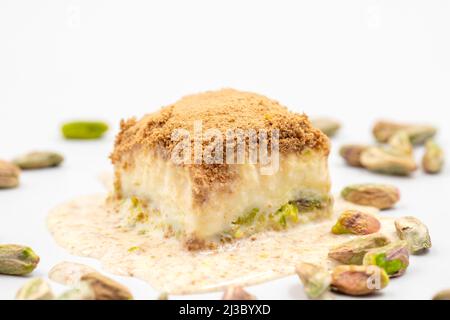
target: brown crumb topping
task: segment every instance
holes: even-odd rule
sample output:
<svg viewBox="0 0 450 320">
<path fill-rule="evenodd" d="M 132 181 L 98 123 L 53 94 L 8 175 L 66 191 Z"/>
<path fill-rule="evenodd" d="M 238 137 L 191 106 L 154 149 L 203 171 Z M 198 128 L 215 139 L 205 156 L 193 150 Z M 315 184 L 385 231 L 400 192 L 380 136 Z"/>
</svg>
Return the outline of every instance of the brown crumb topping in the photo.
<svg viewBox="0 0 450 320">
<path fill-rule="evenodd" d="M 202 120 L 202 133 L 209 129 L 219 129 L 225 138 L 226 130 L 256 130 L 257 134 L 261 130 L 269 131 L 279 129 L 279 147 L 280 153 L 297 153 L 307 149 L 322 150 L 325 154 L 329 154 L 329 142 L 327 137 L 317 129 L 313 128 L 306 115 L 291 112 L 285 107 L 277 102 L 259 94 L 238 91 L 233 89 L 218 90 L 187 96 L 173 104 L 145 116 L 139 121 L 134 118 L 121 122 L 121 129 L 116 139 L 114 151 L 111 156 L 113 164 L 122 166 L 129 165 L 127 155 L 136 150 L 149 150 L 157 151 L 160 156 L 167 159 L 178 142 L 172 140 L 172 133 L 177 129 L 185 129 L 190 133 L 193 146 L 194 121 Z M 209 185 L 214 182 L 221 184 L 233 178 L 234 174 L 230 165 L 206 164 L 191 164 L 191 171 L 198 187 L 196 193 L 199 197 L 204 199 L 205 194 L 200 190 Z M 211 142 L 203 140 L 204 145 Z M 271 142 L 269 133 L 269 146 Z"/>
</svg>

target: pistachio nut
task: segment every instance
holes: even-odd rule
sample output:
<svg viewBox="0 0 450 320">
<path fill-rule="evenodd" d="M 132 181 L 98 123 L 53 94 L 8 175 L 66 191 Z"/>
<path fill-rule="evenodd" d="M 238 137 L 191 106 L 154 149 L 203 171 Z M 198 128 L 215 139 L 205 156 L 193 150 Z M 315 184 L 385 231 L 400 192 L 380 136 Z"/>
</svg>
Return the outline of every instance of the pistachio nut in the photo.
<svg viewBox="0 0 450 320">
<path fill-rule="evenodd" d="M 329 257 L 339 262 L 344 264 L 348 264 L 359 265 L 363 263 L 364 256 L 372 249 L 375 248 L 382 247 L 390 243 L 389 239 L 386 236 L 377 234 L 370 234 L 372 235 L 363 236 L 336 246 L 329 251 L 328 256 Z"/>
<path fill-rule="evenodd" d="M 0 245 L 0 274 L 15 275 L 26 275 L 30 273 L 35 269 L 39 262 L 39 258 L 34 252 L 31 248 L 25 246 L 10 244 L 6 244 L 4 245 Z"/>
<path fill-rule="evenodd" d="M 443 290 L 434 295 L 433 300 L 450 300 L 450 289 L 445 289 L 447 290 Z"/>
<path fill-rule="evenodd" d="M 344 188 L 341 192 L 341 197 L 345 200 L 359 205 L 370 206 L 375 207 L 379 209 L 387 209 L 391 208 L 398 202 L 400 198 L 400 194 L 399 189 L 395 187 L 390 185 L 380 184 L 356 184 L 354 185 L 350 185 Z"/>
<path fill-rule="evenodd" d="M 365 145 L 349 144 L 348 145 L 344 145 L 340 148 L 339 152 L 341 157 L 345 160 L 348 165 L 358 167 L 362 167 L 361 161 L 361 155 L 369 146 Z"/>
<path fill-rule="evenodd" d="M 417 164 L 412 156 L 398 154 L 394 148 L 390 147 L 371 147 L 363 151 L 361 155 L 361 164 L 367 169 L 371 171 L 385 174 L 394 175 L 405 176 L 410 174 L 417 169 Z"/>
<path fill-rule="evenodd" d="M 76 121 L 70 122 L 64 124 L 61 129 L 64 137 L 67 139 L 79 139 L 83 140 L 90 139 L 97 139 L 102 137 L 103 135 L 109 128 L 107 124 L 103 122 L 99 121 Z"/>
<path fill-rule="evenodd" d="M 320 299 L 323 295 L 329 291 L 331 280 L 331 276 L 327 268 L 312 263 L 300 262 L 296 267 L 296 272 L 298 276 L 303 284 L 306 295 L 311 299 Z"/>
<path fill-rule="evenodd" d="M 377 266 L 353 265 L 340 265 L 335 268 L 332 273 L 332 277 L 331 288 L 336 291 L 349 295 L 358 296 L 368 295 L 384 288 L 389 284 L 389 278 L 385 271 Z"/>
<path fill-rule="evenodd" d="M 16 300 L 53 300 L 54 296 L 50 286 L 44 279 L 40 278 L 35 278 L 26 282 L 19 290 L 16 295 Z"/>
<path fill-rule="evenodd" d="M 127 288 L 113 280 L 102 275 L 100 273 L 94 272 L 82 276 L 79 282 L 88 284 L 92 290 L 94 294 L 95 300 L 132 300 L 133 296 Z"/>
<path fill-rule="evenodd" d="M 316 128 L 320 130 L 326 135 L 329 137 L 333 137 L 337 132 L 340 129 L 341 125 L 339 122 L 333 119 L 326 117 L 317 117 L 311 119 L 311 124 Z"/>
<path fill-rule="evenodd" d="M 406 131 L 402 130 L 401 130 L 399 131 L 398 131 L 389 138 L 388 143 L 391 148 L 390 149 L 392 153 L 396 153 L 401 156 L 401 155 L 406 156 L 412 156 L 413 154 L 413 146 L 408 135 Z"/>
<path fill-rule="evenodd" d="M 18 186 L 19 184 L 20 172 L 20 168 L 19 168 L 15 165 L 12 163 L 6 161 L 0 160 L 0 189 L 7 188 L 14 188 Z"/>
<path fill-rule="evenodd" d="M 436 134 L 437 130 L 435 127 L 428 125 L 403 124 L 389 121 L 378 121 L 373 128 L 373 133 L 378 142 L 386 143 L 394 134 L 401 130 L 406 132 L 412 144 L 417 145 L 422 144 L 428 139 L 432 137 Z"/>
<path fill-rule="evenodd" d="M 397 241 L 382 247 L 370 250 L 365 256 L 363 260 L 363 265 L 375 265 L 385 270 L 389 277 L 397 277 L 403 275 L 409 265 L 409 255 L 407 242 L 402 240 L 401 241 Z"/>
<path fill-rule="evenodd" d="M 422 159 L 422 166 L 425 172 L 432 174 L 439 173 L 442 169 L 444 162 L 444 153 L 441 147 L 437 143 L 430 139 L 426 142 L 425 147 L 425 153 Z"/>
<path fill-rule="evenodd" d="M 379 231 L 381 227 L 381 225 L 377 218 L 372 215 L 355 210 L 345 210 L 339 217 L 336 223 L 332 228 L 332 234 L 348 234 L 365 235 L 375 233 Z"/>
<path fill-rule="evenodd" d="M 431 248 L 432 245 L 428 229 L 420 220 L 414 217 L 410 216 L 406 216 L 395 220 L 395 225 L 398 237 L 403 240 L 407 241 L 409 251 L 413 254 Z"/>
<path fill-rule="evenodd" d="M 256 297 L 252 295 L 246 291 L 240 286 L 233 285 L 228 287 L 227 287 L 223 295 L 222 300 L 256 300 Z"/>
<path fill-rule="evenodd" d="M 63 162 L 64 158 L 60 154 L 53 152 L 41 151 L 31 152 L 32 153 L 25 154 L 13 160 L 14 164 L 15 164 L 22 169 L 26 170 L 27 169 L 38 169 L 58 166 Z"/>
</svg>

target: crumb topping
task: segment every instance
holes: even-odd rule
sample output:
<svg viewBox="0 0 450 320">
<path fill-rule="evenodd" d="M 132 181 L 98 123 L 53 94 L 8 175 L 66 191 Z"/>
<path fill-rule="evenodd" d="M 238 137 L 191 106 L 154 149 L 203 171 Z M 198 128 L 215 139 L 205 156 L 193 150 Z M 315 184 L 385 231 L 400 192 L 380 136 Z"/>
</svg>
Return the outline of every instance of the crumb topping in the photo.
<svg viewBox="0 0 450 320">
<path fill-rule="evenodd" d="M 261 129 L 268 132 L 279 129 L 279 150 L 281 154 L 301 152 L 306 149 L 322 150 L 325 154 L 329 154 L 329 140 L 320 130 L 313 128 L 306 115 L 291 112 L 279 103 L 262 95 L 230 89 L 224 89 L 217 91 L 210 91 L 184 97 L 175 103 L 145 116 L 139 121 L 134 118 L 121 122 L 121 130 L 116 138 L 115 147 L 111 157 L 113 164 L 130 165 L 122 163 L 123 157 L 128 155 L 135 150 L 150 150 L 157 151 L 161 157 L 168 159 L 178 142 L 172 140 L 172 133 L 178 129 L 184 129 L 190 133 L 192 144 L 194 139 L 194 121 L 202 120 L 202 133 L 209 129 L 219 129 L 224 138 L 228 130 L 255 130 L 258 134 Z M 204 200 L 205 196 L 204 187 L 210 186 L 213 181 L 223 185 L 235 175 L 232 166 L 224 164 L 191 164 L 191 171 L 196 183 L 197 195 Z M 203 138 L 203 144 L 211 143 L 210 139 Z M 272 143 L 268 134 L 268 144 Z"/>
</svg>

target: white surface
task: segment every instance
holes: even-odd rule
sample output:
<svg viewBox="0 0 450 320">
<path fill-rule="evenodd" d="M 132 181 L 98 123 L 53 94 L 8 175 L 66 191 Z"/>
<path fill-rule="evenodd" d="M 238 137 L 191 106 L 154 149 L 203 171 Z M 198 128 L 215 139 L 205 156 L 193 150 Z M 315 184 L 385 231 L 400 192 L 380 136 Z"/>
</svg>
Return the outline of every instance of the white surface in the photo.
<svg viewBox="0 0 450 320">
<path fill-rule="evenodd" d="M 97 175 L 110 168 L 108 157 L 120 118 L 143 114 L 175 100 L 184 94 L 223 87 L 233 87 L 262 93 L 279 100 L 293 110 L 314 115 L 333 115 L 343 122 L 344 128 L 333 142 L 334 147 L 330 161 L 334 192 L 338 192 L 344 185 L 356 182 L 385 182 L 397 185 L 402 190 L 402 199 L 396 210 L 382 213 L 395 216 L 414 215 L 422 219 L 430 228 L 434 247 L 427 255 L 412 258 L 410 268 L 405 276 L 395 280 L 376 298 L 405 299 L 411 298 L 428 299 L 439 289 L 450 287 L 450 215 L 448 201 L 450 181 L 449 170 L 438 176 L 428 176 L 418 171 L 412 178 L 393 178 L 346 167 L 336 153 L 339 145 L 346 142 L 371 142 L 370 125 L 379 117 L 410 121 L 430 122 L 440 127 L 439 141 L 449 149 L 450 65 L 450 1 L 444 1 L 109 1 L 36 1 L 0 0 L 0 158 L 9 158 L 32 149 L 47 149 L 61 151 L 67 159 L 62 168 L 23 173 L 21 188 L 0 192 L 0 243 L 30 244 L 43 259 L 33 276 L 45 276 L 53 265 L 63 260 L 82 262 L 100 268 L 95 260 L 70 256 L 55 244 L 45 227 L 46 214 L 54 205 L 79 195 L 102 191 Z M 103 118 L 115 126 L 104 140 L 93 142 L 68 142 L 61 139 L 58 130 L 62 121 L 76 118 Z M 304 297 L 296 276 L 250 288 L 259 298 L 296 299 Z M 137 298 L 150 299 L 158 295 L 147 285 L 137 279 L 114 277 L 130 287 Z M 0 276 L 0 299 L 10 299 L 26 279 Z M 218 293 L 194 297 L 201 298 L 220 298 Z"/>
</svg>

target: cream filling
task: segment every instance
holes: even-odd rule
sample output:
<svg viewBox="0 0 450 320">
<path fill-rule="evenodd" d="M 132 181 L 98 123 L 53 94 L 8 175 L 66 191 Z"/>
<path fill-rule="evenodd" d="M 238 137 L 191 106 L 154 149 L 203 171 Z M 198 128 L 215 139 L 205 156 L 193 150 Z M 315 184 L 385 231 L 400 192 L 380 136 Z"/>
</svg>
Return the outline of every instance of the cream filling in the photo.
<svg viewBox="0 0 450 320">
<path fill-rule="evenodd" d="M 172 231 L 197 238 L 204 239 L 210 239 L 229 231 L 237 220 L 257 208 L 259 214 L 268 215 L 272 214 L 289 202 L 301 199 L 319 198 L 328 201 L 329 197 L 330 184 L 327 163 L 327 157 L 320 152 L 309 151 L 300 155 L 292 154 L 286 156 L 280 155 L 280 164 L 279 169 L 274 175 L 260 175 L 260 169 L 257 165 L 247 164 L 237 165 L 237 178 L 231 181 L 229 187 L 230 192 L 219 192 L 211 191 L 206 202 L 199 206 L 195 206 L 192 195 L 192 187 L 193 183 L 188 168 L 176 166 L 171 162 L 149 154 L 140 153 L 135 156 L 133 166 L 119 172 L 123 198 L 136 197 L 146 204 L 149 217 L 143 222 L 159 226 L 169 226 Z M 330 206 L 322 210 L 316 215 L 308 216 L 326 216 L 330 211 Z"/>
<path fill-rule="evenodd" d="M 333 218 L 304 225 L 297 225 L 283 232 L 264 231 L 256 234 L 254 238 L 249 238 L 219 247 L 213 250 L 199 251 L 186 251 L 175 238 L 163 238 L 159 233 L 150 232 L 144 236 L 133 230 L 118 227 L 121 218 L 112 211 L 104 199 L 104 195 L 79 198 L 63 204 L 52 210 L 48 220 L 48 227 L 58 244 L 65 248 L 72 254 L 100 259 L 104 269 L 120 275 L 137 277 L 147 282 L 156 290 L 173 294 L 185 294 L 221 290 L 231 284 L 246 286 L 294 274 L 296 265 L 301 261 L 320 264 L 332 268 L 335 262 L 327 258 L 330 248 L 358 237 L 354 235 L 335 235 L 329 232 L 342 210 L 355 209 L 376 215 L 378 209 L 358 206 L 344 202 L 338 198 L 335 205 Z M 377 216 L 382 224 L 381 234 L 387 235 L 393 240 L 398 240 L 395 229 L 393 218 L 385 215 Z"/>
</svg>

